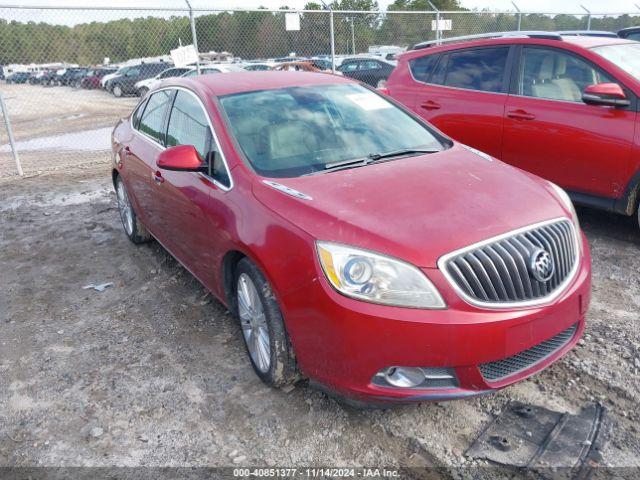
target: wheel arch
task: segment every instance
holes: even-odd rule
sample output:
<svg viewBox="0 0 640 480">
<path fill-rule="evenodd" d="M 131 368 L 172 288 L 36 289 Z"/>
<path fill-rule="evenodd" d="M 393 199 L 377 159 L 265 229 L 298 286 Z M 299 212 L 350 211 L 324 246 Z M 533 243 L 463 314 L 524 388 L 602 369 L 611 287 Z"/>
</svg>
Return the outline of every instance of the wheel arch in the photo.
<svg viewBox="0 0 640 480">
<path fill-rule="evenodd" d="M 620 199 L 616 200 L 614 208 L 617 212 L 630 216 L 634 214 L 639 206 L 640 196 L 640 170 L 638 170 L 631 178 L 627 185 L 627 187 Z"/>
</svg>

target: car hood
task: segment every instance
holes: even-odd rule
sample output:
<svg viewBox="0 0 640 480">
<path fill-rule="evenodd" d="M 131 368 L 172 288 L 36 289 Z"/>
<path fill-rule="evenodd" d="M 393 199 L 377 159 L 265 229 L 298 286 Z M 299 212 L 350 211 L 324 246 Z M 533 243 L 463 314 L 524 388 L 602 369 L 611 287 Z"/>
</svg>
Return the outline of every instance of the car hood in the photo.
<svg viewBox="0 0 640 480">
<path fill-rule="evenodd" d="M 256 198 L 281 216 L 319 240 L 338 242 L 401 258 L 418 266 L 433 268 L 442 255 L 477 242 L 538 222 L 569 215 L 548 184 L 535 176 L 486 156 L 477 154 L 458 144 L 443 152 L 407 158 L 351 169 L 296 178 L 256 180 L 253 187 Z M 267 184 L 272 181 L 294 190 L 310 198 L 299 198 Z"/>
</svg>

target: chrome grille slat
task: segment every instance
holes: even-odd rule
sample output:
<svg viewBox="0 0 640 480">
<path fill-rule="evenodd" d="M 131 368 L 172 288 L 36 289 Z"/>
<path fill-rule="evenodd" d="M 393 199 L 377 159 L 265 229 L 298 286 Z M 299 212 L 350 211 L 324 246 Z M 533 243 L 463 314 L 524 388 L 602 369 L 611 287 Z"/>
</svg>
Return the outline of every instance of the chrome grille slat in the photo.
<svg viewBox="0 0 640 480">
<path fill-rule="evenodd" d="M 465 299 L 474 304 L 499 308 L 505 305 L 530 305 L 543 302 L 549 297 L 556 295 L 577 271 L 577 235 L 570 220 L 566 219 L 557 219 L 512 232 L 466 248 L 443 257 L 439 263 L 440 268 Z M 549 259 L 553 262 L 553 274 L 550 268 L 546 277 L 542 272 L 549 263 L 543 263 Z"/>
<path fill-rule="evenodd" d="M 563 347 L 573 338 L 578 327 L 577 323 L 553 337 L 538 344 L 533 347 L 501 360 L 486 363 L 479 365 L 480 372 L 485 380 L 492 382 L 501 380 L 534 366 L 554 354 Z"/>
</svg>

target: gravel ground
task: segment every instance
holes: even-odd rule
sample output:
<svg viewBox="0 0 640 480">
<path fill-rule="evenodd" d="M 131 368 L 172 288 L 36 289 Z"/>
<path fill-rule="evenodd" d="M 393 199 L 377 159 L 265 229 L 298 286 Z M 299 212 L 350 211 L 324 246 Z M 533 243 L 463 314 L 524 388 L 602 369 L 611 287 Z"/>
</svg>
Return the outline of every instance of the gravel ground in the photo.
<svg viewBox="0 0 640 480">
<path fill-rule="evenodd" d="M 385 410 L 353 410 L 301 384 L 288 393 L 264 387 L 250 368 L 236 323 L 196 280 L 154 242 L 136 248 L 123 234 L 106 166 L 97 166 L 43 174 L 33 178 L 5 180 L 0 186 L 0 427 L 0 466 L 228 466 L 249 465 L 438 466 L 446 469 L 482 463 L 466 459 L 462 453 L 508 401 L 518 400 L 573 413 L 588 402 L 599 401 L 606 405 L 613 434 L 603 451 L 605 465 L 640 467 L 639 409 L 640 387 L 640 315 L 640 232 L 633 220 L 584 209 L 579 213 L 593 252 L 594 290 L 586 335 L 575 350 L 541 374 L 490 396 L 461 401 L 415 405 Z M 115 285 L 101 293 L 82 289 L 85 284 L 111 282 Z"/>
</svg>

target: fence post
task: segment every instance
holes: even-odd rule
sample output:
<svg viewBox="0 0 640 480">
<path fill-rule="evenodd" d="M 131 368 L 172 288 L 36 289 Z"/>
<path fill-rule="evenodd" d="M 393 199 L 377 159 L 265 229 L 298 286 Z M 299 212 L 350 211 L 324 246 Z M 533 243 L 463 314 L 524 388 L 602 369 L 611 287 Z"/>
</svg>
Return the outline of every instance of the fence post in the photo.
<svg viewBox="0 0 640 480">
<path fill-rule="evenodd" d="M 196 69 L 199 76 L 201 72 L 200 69 L 199 50 L 197 40 L 195 21 L 192 8 L 189 0 L 185 0 L 186 3 L 189 9 L 190 24 L 192 36 L 192 43 L 197 54 L 198 55 L 198 59 L 196 63 Z"/>
<path fill-rule="evenodd" d="M 436 40 L 439 44 L 442 37 L 440 27 L 440 12 L 430 0 L 427 0 L 430 6 L 436 13 Z"/>
<path fill-rule="evenodd" d="M 333 11 L 330 7 L 329 9 L 330 25 L 330 33 L 331 51 L 331 55 L 332 73 L 336 74 L 335 73 L 335 48 L 334 25 L 334 20 Z"/>
<path fill-rule="evenodd" d="M 521 26 L 522 14 L 516 3 L 513 0 L 511 3 L 515 8 L 517 12 L 517 31 L 519 31 L 521 30 Z"/>
<path fill-rule="evenodd" d="M 0 91 L 0 106 L 4 119 L 7 133 L 10 145 L 18 173 L 21 177 L 24 175 L 16 146 L 15 145 L 12 129 L 9 117 L 8 109 L 7 109 L 3 93 Z"/>
<path fill-rule="evenodd" d="M 590 30 L 591 28 L 591 13 L 587 8 L 582 5 L 580 5 L 582 9 L 586 11 L 587 13 L 587 30 Z"/>
</svg>

